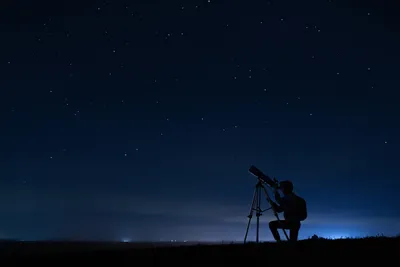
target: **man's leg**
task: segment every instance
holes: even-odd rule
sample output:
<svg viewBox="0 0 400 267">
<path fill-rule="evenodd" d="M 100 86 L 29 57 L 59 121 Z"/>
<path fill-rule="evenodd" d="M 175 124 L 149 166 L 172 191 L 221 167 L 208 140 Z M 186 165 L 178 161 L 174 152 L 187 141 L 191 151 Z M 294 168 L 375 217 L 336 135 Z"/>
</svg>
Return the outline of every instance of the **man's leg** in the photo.
<svg viewBox="0 0 400 267">
<path fill-rule="evenodd" d="M 296 241 L 298 240 L 298 236 L 301 225 L 300 222 L 291 222 L 289 226 L 290 226 L 290 241 Z"/>
<path fill-rule="evenodd" d="M 290 235 L 289 237 L 290 241 L 297 241 L 298 237 L 299 230 L 301 225 L 300 222 L 294 221 L 296 222 L 284 220 L 279 220 L 281 221 L 275 220 L 277 221 L 271 221 L 269 224 L 270 229 L 276 241 L 281 241 L 278 229 L 283 229 L 288 230 L 290 231 Z"/>
<path fill-rule="evenodd" d="M 270 221 L 269 223 L 269 227 L 273 236 L 275 240 L 279 242 L 280 240 L 281 242 L 280 236 L 278 230 L 278 228 L 281 228 L 280 224 L 281 223 L 277 220 L 273 221 Z"/>
</svg>

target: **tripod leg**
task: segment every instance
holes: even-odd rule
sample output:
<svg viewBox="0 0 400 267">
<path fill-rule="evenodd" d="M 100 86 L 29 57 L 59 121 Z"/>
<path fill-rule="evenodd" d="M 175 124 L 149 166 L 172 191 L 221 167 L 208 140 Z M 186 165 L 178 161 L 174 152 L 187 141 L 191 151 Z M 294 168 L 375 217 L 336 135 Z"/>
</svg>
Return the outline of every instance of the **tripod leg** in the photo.
<svg viewBox="0 0 400 267">
<path fill-rule="evenodd" d="M 289 238 L 287 233 L 285 229 L 282 229 L 283 232 L 286 238 L 286 240 L 290 241 L 289 240 Z M 276 217 L 279 222 L 281 221 L 278 214 L 274 212 L 275 217 Z"/>
<path fill-rule="evenodd" d="M 285 229 L 282 229 L 287 240 L 289 241 L 289 238 L 287 233 Z"/>
<path fill-rule="evenodd" d="M 253 218 L 253 213 L 255 208 L 257 196 L 257 188 L 255 188 L 253 195 L 252 203 L 248 217 L 249 218 L 248 222 L 244 239 L 244 243 L 246 243 L 249 229 L 251 222 L 252 216 Z"/>
</svg>

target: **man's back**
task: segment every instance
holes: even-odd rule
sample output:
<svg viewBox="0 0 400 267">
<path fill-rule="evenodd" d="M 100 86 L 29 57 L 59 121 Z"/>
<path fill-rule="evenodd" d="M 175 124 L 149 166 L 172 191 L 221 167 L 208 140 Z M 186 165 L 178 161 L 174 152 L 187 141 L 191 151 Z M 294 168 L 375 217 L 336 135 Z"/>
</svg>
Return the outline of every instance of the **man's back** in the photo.
<svg viewBox="0 0 400 267">
<path fill-rule="evenodd" d="M 304 199 L 300 197 L 293 193 L 285 195 L 284 195 L 282 199 L 280 204 L 283 209 L 284 213 L 284 216 L 285 220 L 294 221 L 300 221 L 304 220 L 307 216 L 307 213 Z"/>
</svg>

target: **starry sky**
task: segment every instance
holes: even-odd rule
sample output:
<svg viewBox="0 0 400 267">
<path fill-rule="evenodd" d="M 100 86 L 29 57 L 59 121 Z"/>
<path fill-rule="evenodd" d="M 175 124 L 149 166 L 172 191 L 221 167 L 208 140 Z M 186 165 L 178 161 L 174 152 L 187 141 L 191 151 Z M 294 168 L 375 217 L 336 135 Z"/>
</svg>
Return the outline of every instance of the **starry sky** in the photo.
<svg viewBox="0 0 400 267">
<path fill-rule="evenodd" d="M 0 103 L 1 136 L 0 141 L 0 238 L 14 238 L 26 240 L 58 239 L 119 240 L 243 240 L 256 179 L 247 172 L 252 163 L 267 174 L 280 180 L 292 180 L 297 193 L 307 200 L 310 218 L 303 223 L 300 239 L 316 234 L 328 237 L 386 234 L 393 235 L 400 233 L 399 126 L 399 61 L 400 57 L 399 6 L 395 1 L 293 0 L 256 1 L 222 0 L 163 1 L 159 0 L 115 1 L 8 1 L 0 4 Z M 274 217 L 267 211 L 262 217 L 261 240 L 272 240 L 266 223 Z M 254 239 L 254 226 L 248 237 Z"/>
</svg>

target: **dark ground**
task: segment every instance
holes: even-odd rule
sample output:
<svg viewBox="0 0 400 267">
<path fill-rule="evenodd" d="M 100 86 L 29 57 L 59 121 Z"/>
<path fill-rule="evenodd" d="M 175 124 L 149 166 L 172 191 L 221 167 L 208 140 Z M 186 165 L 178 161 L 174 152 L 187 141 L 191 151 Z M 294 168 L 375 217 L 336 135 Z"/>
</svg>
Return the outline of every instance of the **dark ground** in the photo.
<svg viewBox="0 0 400 267">
<path fill-rule="evenodd" d="M 261 267 L 273 264 L 282 265 L 302 264 L 323 266 L 327 264 L 350 264 L 359 266 L 364 263 L 375 264 L 393 263 L 398 262 L 400 247 L 400 238 L 390 238 L 380 237 L 378 238 L 332 240 L 306 240 L 293 244 L 284 243 L 280 244 L 273 243 L 251 244 L 203 245 L 170 246 L 166 244 L 156 246 L 149 244 L 99 243 L 46 242 L 6 242 L 0 243 L 1 255 L 1 266 L 15 266 L 19 264 L 48 264 L 54 266 L 78 266 L 82 265 L 91 266 L 101 265 L 106 266 L 165 266 L 169 265 L 190 266 L 247 266 L 258 263 Z"/>
</svg>

